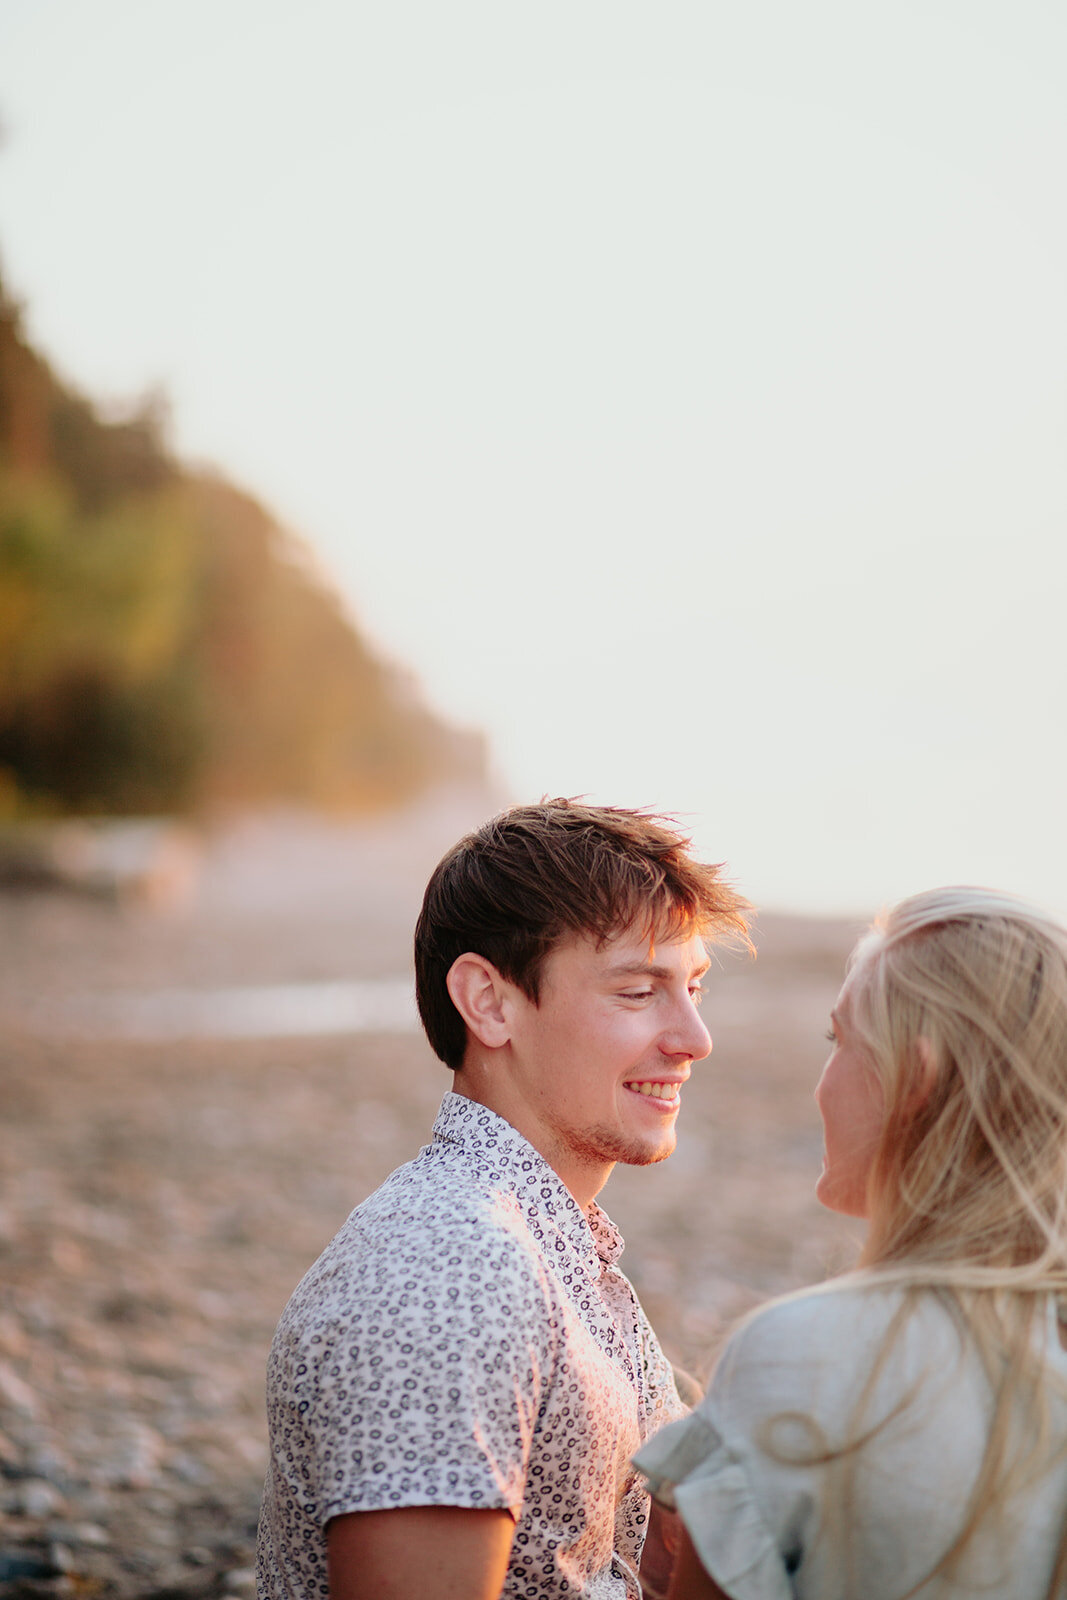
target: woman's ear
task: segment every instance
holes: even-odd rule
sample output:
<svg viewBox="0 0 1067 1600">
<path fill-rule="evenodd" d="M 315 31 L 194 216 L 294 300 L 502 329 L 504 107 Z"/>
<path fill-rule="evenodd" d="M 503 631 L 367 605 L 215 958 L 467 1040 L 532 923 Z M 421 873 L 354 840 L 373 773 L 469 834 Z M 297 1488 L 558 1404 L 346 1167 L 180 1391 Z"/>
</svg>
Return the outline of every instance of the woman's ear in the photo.
<svg viewBox="0 0 1067 1600">
<path fill-rule="evenodd" d="M 510 1026 L 507 1013 L 506 992 L 509 986 L 494 965 L 485 958 L 474 953 L 464 953 L 455 960 L 447 975 L 446 982 L 449 995 L 470 1033 L 486 1048 L 499 1048 L 510 1041 Z"/>
</svg>

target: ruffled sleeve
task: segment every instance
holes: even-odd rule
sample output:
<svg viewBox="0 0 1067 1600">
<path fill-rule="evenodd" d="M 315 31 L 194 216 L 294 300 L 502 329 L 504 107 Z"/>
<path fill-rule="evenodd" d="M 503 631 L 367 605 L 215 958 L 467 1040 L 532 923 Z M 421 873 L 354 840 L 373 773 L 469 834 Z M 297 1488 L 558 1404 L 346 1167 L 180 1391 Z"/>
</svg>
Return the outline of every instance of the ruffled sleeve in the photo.
<svg viewBox="0 0 1067 1600">
<path fill-rule="evenodd" d="M 717 1584 L 735 1600 L 791 1600 L 793 1591 L 780 1550 L 762 1515 L 744 1467 L 706 1416 L 699 1412 L 667 1426 L 646 1443 L 635 1458 L 635 1465 L 647 1477 L 651 1494 L 659 1502 L 680 1515 L 700 1559 Z"/>
</svg>

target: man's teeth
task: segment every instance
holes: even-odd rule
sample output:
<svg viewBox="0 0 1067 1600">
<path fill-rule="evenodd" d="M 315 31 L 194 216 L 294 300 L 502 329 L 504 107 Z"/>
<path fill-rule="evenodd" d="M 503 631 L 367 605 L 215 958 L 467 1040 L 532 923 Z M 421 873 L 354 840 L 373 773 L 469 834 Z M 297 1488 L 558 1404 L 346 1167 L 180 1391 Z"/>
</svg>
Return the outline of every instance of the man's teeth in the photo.
<svg viewBox="0 0 1067 1600">
<path fill-rule="evenodd" d="M 627 1086 L 632 1090 L 643 1095 L 666 1099 L 673 1099 L 678 1096 L 680 1085 L 649 1082 L 630 1082 Z"/>
</svg>

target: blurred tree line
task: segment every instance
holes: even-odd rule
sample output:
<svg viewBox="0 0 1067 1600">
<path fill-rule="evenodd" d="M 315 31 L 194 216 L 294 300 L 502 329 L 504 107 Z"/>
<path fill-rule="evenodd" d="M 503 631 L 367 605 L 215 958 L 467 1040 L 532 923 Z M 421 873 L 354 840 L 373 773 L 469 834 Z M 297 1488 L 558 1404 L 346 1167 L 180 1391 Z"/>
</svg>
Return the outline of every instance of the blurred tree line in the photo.
<svg viewBox="0 0 1067 1600">
<path fill-rule="evenodd" d="M 0 815 L 173 812 L 280 801 L 361 810 L 399 803 L 442 779 L 485 777 L 483 740 L 443 725 L 420 704 L 408 677 L 373 654 L 300 548 L 257 502 L 220 478 L 182 468 L 165 447 L 165 406 L 151 399 L 124 421 L 111 421 L 59 380 L 24 335 L 18 310 L 0 286 Z"/>
</svg>

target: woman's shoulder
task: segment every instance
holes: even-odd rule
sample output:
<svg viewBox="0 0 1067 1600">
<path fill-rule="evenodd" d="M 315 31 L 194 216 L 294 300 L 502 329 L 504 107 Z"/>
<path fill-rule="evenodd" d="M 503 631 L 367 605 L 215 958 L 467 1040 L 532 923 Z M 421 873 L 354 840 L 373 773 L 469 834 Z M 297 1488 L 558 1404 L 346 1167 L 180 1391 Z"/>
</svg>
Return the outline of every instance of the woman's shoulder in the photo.
<svg viewBox="0 0 1067 1600">
<path fill-rule="evenodd" d="M 880 1279 L 874 1275 L 857 1271 L 775 1299 L 754 1310 L 740 1323 L 731 1341 L 824 1338 L 828 1330 L 884 1333 L 891 1325 L 916 1319 L 931 1325 L 950 1325 L 955 1321 L 948 1298 L 938 1289 L 922 1288 Z"/>
<path fill-rule="evenodd" d="M 726 1347 L 715 1375 L 717 1384 L 743 1382 L 747 1373 L 758 1373 L 760 1385 L 766 1387 L 769 1372 L 788 1371 L 798 1392 L 842 1384 L 851 1388 L 857 1375 L 869 1373 L 873 1362 L 885 1353 L 900 1377 L 907 1369 L 930 1371 L 960 1355 L 960 1323 L 951 1301 L 936 1290 L 903 1287 L 857 1273 L 771 1302 L 750 1315 L 733 1334 Z"/>
</svg>

